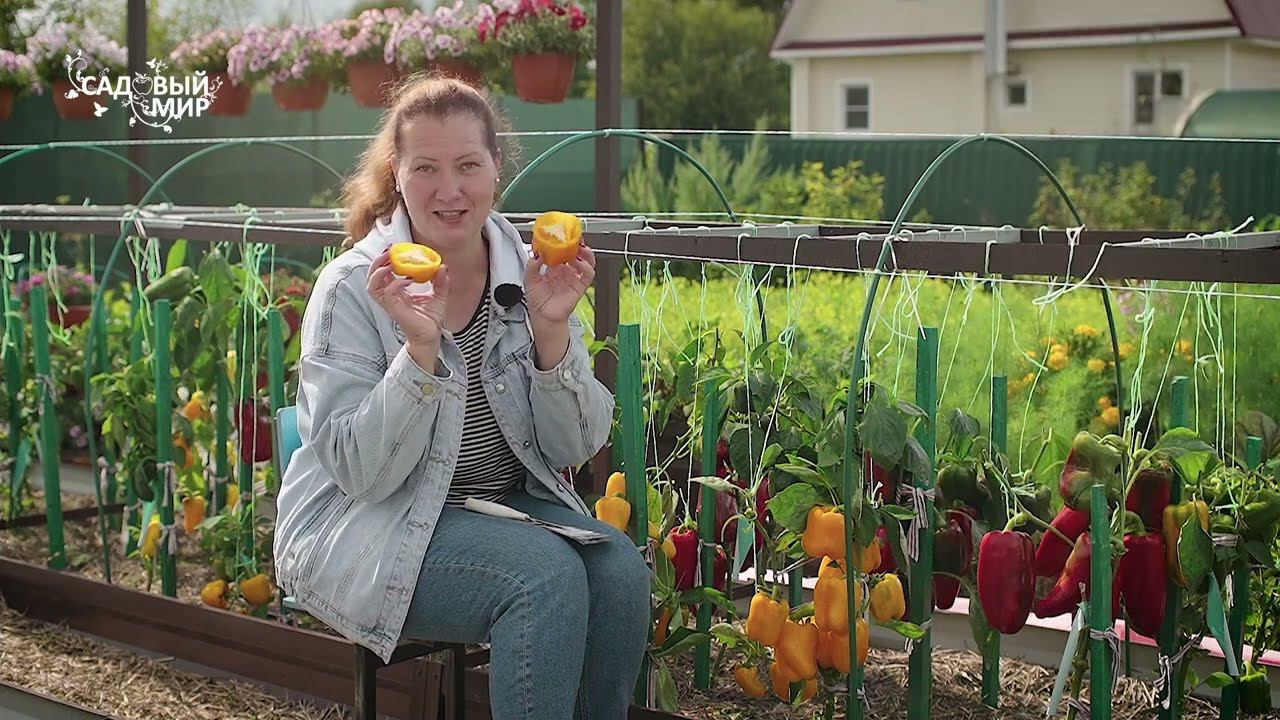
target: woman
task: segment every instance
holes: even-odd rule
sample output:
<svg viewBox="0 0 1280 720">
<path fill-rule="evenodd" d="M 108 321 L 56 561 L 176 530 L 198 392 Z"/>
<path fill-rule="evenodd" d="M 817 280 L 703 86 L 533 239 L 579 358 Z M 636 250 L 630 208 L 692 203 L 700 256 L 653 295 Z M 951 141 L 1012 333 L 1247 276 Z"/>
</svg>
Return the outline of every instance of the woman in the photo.
<svg viewBox="0 0 1280 720">
<path fill-rule="evenodd" d="M 282 480 L 275 544 L 278 583 L 314 615 L 387 660 L 398 642 L 414 639 L 491 644 L 490 699 L 494 718 L 623 719 L 639 672 L 649 618 L 649 573 L 640 553 L 625 535 L 595 519 L 561 472 L 592 457 L 609 437 L 614 404 L 610 393 L 594 378 L 575 307 L 594 277 L 594 257 L 584 245 L 571 263 L 549 268 L 528 252 L 515 228 L 494 210 L 501 164 L 494 111 L 482 93 L 456 80 L 417 76 L 403 84 L 344 192 L 350 238 L 362 238 L 322 270 L 303 318 L 297 424 L 303 441 Z M 582 546 L 528 523 L 467 511 L 463 503 L 472 497 L 506 504 L 538 518 L 612 534 L 608 542 Z M 434 248 L 444 260 L 430 288 L 393 275 L 387 249 L 395 242 L 418 242 Z M 493 289 L 502 284 L 521 286 L 524 302 L 507 307 L 495 301 Z"/>
</svg>

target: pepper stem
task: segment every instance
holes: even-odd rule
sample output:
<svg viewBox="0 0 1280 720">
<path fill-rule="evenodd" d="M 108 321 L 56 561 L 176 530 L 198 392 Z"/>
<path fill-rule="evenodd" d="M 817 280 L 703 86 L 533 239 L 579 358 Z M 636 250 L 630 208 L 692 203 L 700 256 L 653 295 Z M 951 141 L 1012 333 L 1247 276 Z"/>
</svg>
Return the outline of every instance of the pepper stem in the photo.
<svg viewBox="0 0 1280 720">
<path fill-rule="evenodd" d="M 1014 528 L 1026 522 L 1029 516 L 1034 517 L 1029 513 L 1024 510 L 1024 511 L 1018 513 L 1011 518 L 1004 528 L 1004 532 L 1012 532 Z"/>
</svg>

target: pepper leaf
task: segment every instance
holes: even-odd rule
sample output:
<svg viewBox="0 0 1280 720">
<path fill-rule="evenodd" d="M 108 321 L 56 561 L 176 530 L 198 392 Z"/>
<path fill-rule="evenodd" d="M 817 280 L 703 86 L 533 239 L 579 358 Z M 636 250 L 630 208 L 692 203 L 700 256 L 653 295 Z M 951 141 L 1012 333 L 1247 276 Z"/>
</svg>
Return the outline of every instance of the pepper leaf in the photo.
<svg viewBox="0 0 1280 720">
<path fill-rule="evenodd" d="M 951 431 L 951 442 L 958 442 L 964 439 L 976 438 L 981 431 L 978 420 L 956 407 L 948 416 L 948 421 Z"/>
<path fill-rule="evenodd" d="M 1213 558 L 1213 543 L 1201 527 L 1199 515 L 1193 512 L 1184 523 L 1179 537 L 1177 551 L 1179 564 L 1188 583 L 1188 588 L 1198 589 L 1211 569 Z"/>
<path fill-rule="evenodd" d="M 1220 689 L 1235 684 L 1235 679 L 1226 673 L 1221 671 L 1213 673 L 1205 679 L 1205 684 L 1211 688 Z"/>
<path fill-rule="evenodd" d="M 783 472 L 809 484 L 831 488 L 835 487 L 834 486 L 832 479 L 826 475 L 808 467 L 803 466 L 791 463 L 781 463 L 775 466 L 776 470 Z"/>
<path fill-rule="evenodd" d="M 1227 627 L 1227 623 L 1224 600 L 1217 579 L 1216 575 L 1210 574 L 1209 578 L 1210 584 L 1207 601 L 1206 621 L 1226 658 L 1228 672 L 1233 676 L 1239 676 L 1240 672 L 1235 658 L 1234 641 Z"/>
<path fill-rule="evenodd" d="M 674 592 L 675 572 L 673 564 L 664 552 L 655 552 L 654 571 L 652 582 L 654 594 L 664 598 Z"/>
<path fill-rule="evenodd" d="M 745 635 L 741 629 L 729 623 L 718 623 L 710 629 L 712 636 L 720 643 L 730 648 L 735 647 L 741 644 L 747 644 L 751 642 Z"/>
<path fill-rule="evenodd" d="M 1246 542 L 1245 547 L 1249 554 L 1259 563 L 1265 566 L 1271 564 L 1272 560 L 1269 548 L 1266 544 L 1260 541 L 1255 540 Z"/>
<path fill-rule="evenodd" d="M 777 443 L 771 443 L 764 451 L 761 460 L 761 466 L 766 468 L 772 465 L 782 453 L 782 447 Z"/>
<path fill-rule="evenodd" d="M 928 416 L 924 409 L 918 405 L 905 401 L 898 401 L 896 404 L 898 410 L 909 417 L 914 417 L 923 420 L 928 424 Z"/>
<path fill-rule="evenodd" d="M 729 447 L 730 463 L 741 477 L 754 478 L 763 452 L 766 435 L 762 428 L 750 426 L 742 426 L 729 437 Z"/>
<path fill-rule="evenodd" d="M 676 685 L 669 667 L 666 663 L 659 660 L 657 664 L 656 697 L 659 707 L 664 711 L 672 714 L 679 712 L 678 695 Z"/>
<path fill-rule="evenodd" d="M 804 532 L 807 521 L 807 516 L 810 509 L 827 501 L 814 486 L 803 483 L 798 483 L 789 486 L 768 501 L 767 506 L 775 520 L 783 527 L 799 534 Z"/>
<path fill-rule="evenodd" d="M 898 620 L 893 620 L 889 621 L 876 621 L 877 625 L 890 629 L 905 638 L 916 640 L 923 638 L 926 633 L 925 629 L 915 624 L 909 622 Z"/>
<path fill-rule="evenodd" d="M 969 618 L 972 635 L 981 655 L 985 659 L 991 659 L 994 652 L 997 635 L 996 631 L 990 626 L 982 607 L 971 584 L 966 581 L 965 586 L 970 597 L 969 606 Z"/>
<path fill-rule="evenodd" d="M 188 241 L 185 239 L 177 239 L 171 247 L 166 260 L 166 273 L 170 272 L 185 263 Z"/>
<path fill-rule="evenodd" d="M 736 493 L 737 488 L 732 482 L 727 479 L 716 476 L 704 476 L 692 478 L 691 481 L 703 484 L 718 492 Z"/>
<path fill-rule="evenodd" d="M 886 504 L 880 509 L 886 514 L 898 520 L 908 521 L 915 518 L 916 514 L 914 511 L 898 505 Z"/>
<path fill-rule="evenodd" d="M 906 423 L 902 415 L 889 405 L 882 394 L 876 393 L 865 408 L 863 417 L 857 428 L 862 446 L 868 450 L 876 461 L 888 470 L 895 468 L 901 460 L 908 436 Z"/>
<path fill-rule="evenodd" d="M 916 478 L 929 478 L 933 471 L 933 465 L 923 447 L 915 437 L 907 437 L 905 441 L 905 449 L 902 455 L 902 466 Z"/>
<path fill-rule="evenodd" d="M 710 603 L 723 610 L 730 615 L 736 615 L 737 611 L 731 600 L 722 592 L 713 588 L 697 587 L 680 594 L 680 605 L 699 605 L 705 603 Z"/>
<path fill-rule="evenodd" d="M 711 637 L 710 633 L 697 631 L 686 627 L 679 627 L 671 634 L 660 648 L 652 652 L 653 658 L 662 658 L 679 654 L 692 647 L 710 641 Z"/>
</svg>

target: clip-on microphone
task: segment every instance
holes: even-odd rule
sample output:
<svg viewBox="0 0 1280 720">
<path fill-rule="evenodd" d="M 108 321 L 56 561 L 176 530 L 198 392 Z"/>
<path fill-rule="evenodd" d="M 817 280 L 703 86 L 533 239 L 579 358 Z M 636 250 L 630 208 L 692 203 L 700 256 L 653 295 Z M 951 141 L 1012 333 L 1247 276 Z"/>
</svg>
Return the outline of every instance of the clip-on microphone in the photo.
<svg viewBox="0 0 1280 720">
<path fill-rule="evenodd" d="M 516 305 L 524 303 L 524 295 L 523 290 L 519 285 L 510 283 L 505 283 L 497 285 L 493 292 L 493 296 L 496 302 L 506 309 L 510 309 Z"/>
</svg>

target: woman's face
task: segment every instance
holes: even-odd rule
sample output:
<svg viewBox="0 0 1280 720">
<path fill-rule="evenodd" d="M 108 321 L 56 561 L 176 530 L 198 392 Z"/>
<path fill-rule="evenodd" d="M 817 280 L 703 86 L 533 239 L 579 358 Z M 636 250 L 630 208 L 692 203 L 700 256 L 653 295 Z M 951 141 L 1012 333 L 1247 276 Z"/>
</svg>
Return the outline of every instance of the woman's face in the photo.
<svg viewBox="0 0 1280 720">
<path fill-rule="evenodd" d="M 443 118 L 423 116 L 406 123 L 401 129 L 401 154 L 394 159 L 395 174 L 417 238 L 440 251 L 456 250 L 477 239 L 494 203 L 498 179 L 497 164 L 485 140 L 483 123 L 471 115 L 459 113 Z"/>
</svg>

